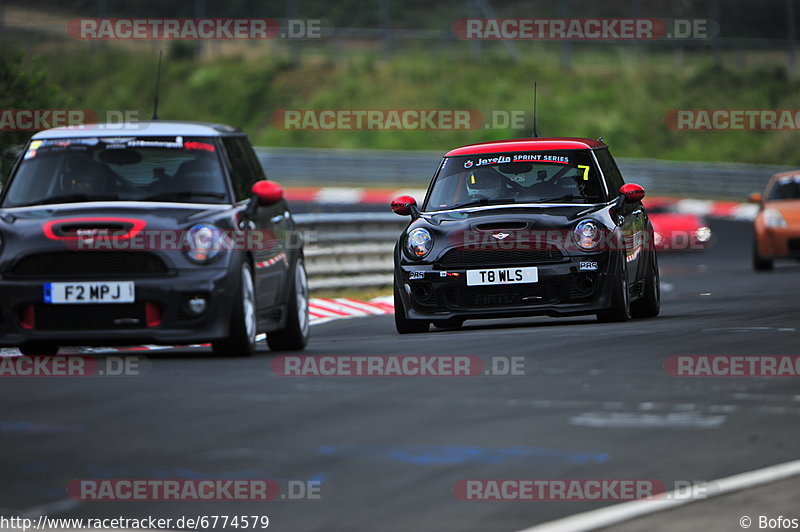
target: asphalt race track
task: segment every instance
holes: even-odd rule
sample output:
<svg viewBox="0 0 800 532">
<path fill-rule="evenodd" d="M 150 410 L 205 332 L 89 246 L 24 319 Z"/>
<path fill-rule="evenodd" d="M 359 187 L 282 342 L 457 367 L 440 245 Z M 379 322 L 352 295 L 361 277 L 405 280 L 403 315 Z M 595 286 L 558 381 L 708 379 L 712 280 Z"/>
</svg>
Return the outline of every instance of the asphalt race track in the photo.
<svg viewBox="0 0 800 532">
<path fill-rule="evenodd" d="M 276 355 L 265 348 L 253 359 L 214 359 L 206 349 L 148 352 L 147 372 L 139 377 L 5 378 L 0 393 L 3 406 L 0 513 L 70 517 L 171 517 L 207 515 L 269 515 L 270 530 L 511 531 L 608 504 L 613 502 L 465 502 L 454 497 L 453 486 L 461 479 L 658 479 L 671 488 L 674 482 L 710 480 L 798 458 L 799 389 L 796 378 L 693 378 L 669 376 L 662 364 L 672 355 L 799 355 L 800 264 L 779 265 L 773 272 L 755 274 L 750 267 L 750 229 L 747 223 L 719 221 L 711 225 L 719 240 L 713 250 L 661 255 L 663 302 L 661 318 L 601 325 L 592 318 L 540 318 L 467 323 L 462 330 L 396 336 L 391 316 L 336 321 L 315 326 L 306 355 L 477 355 L 487 361 L 494 357 L 524 357 L 525 375 L 458 377 L 282 377 L 269 368 Z M 316 500 L 255 502 L 81 501 L 67 497 L 66 487 L 72 479 L 274 479 L 322 482 L 322 495 Z"/>
</svg>

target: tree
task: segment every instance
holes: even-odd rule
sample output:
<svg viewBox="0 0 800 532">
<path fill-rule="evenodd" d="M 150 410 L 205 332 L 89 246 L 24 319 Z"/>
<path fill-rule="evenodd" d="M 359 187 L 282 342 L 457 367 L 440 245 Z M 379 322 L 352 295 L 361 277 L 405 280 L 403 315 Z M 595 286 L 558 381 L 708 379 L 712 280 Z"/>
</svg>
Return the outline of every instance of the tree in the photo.
<svg viewBox="0 0 800 532">
<path fill-rule="evenodd" d="M 44 69 L 37 58 L 30 59 L 22 52 L 15 51 L 5 48 L 0 48 L 0 112 L 12 109 L 52 109 L 57 101 L 59 94 L 59 89 L 47 81 L 47 77 Z M 21 148 L 35 131 L 14 131 L 0 130 L 0 177 L 4 182 Z"/>
</svg>

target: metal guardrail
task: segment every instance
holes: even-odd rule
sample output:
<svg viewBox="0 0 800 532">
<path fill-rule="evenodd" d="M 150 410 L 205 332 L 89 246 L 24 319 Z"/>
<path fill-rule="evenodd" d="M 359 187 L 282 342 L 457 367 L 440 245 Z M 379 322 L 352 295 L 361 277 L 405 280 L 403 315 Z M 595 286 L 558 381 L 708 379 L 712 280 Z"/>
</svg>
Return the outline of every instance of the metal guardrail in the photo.
<svg viewBox="0 0 800 532">
<path fill-rule="evenodd" d="M 392 282 L 393 255 L 394 243 L 405 226 L 409 223 L 409 219 L 390 212 L 380 213 L 344 213 L 298 214 L 294 216 L 298 229 L 304 233 L 306 266 L 311 291 L 342 288 L 391 286 Z"/>
<path fill-rule="evenodd" d="M 332 186 L 342 183 L 368 187 L 426 187 L 441 160 L 442 152 L 430 151 L 316 149 L 312 148 L 261 148 L 256 151 L 270 178 L 287 184 L 295 182 Z M 751 191 L 761 191 L 772 174 L 793 169 L 787 166 L 728 163 L 688 162 L 622 158 L 617 160 L 626 181 L 642 184 L 650 195 L 738 200 L 745 200 Z"/>
</svg>

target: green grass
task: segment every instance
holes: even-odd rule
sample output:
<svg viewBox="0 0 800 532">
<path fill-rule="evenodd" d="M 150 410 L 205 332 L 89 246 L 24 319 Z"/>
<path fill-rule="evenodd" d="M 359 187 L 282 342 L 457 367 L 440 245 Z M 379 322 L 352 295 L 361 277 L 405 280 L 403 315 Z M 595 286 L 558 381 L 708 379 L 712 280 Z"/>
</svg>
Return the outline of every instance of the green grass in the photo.
<svg viewBox="0 0 800 532">
<path fill-rule="evenodd" d="M 683 67 L 678 68 L 670 52 L 649 51 L 638 60 L 628 50 L 611 46 L 576 53 L 571 72 L 559 68 L 557 47 L 529 46 L 522 63 L 513 63 L 495 48 L 487 49 L 480 60 L 471 59 L 463 50 L 411 50 L 384 59 L 369 51 L 304 53 L 301 63 L 290 62 L 284 53 L 245 53 L 206 60 L 165 58 L 160 109 L 161 118 L 217 121 L 242 126 L 256 145 L 311 147 L 445 150 L 464 143 L 530 135 L 530 130 L 484 129 L 469 131 L 287 131 L 272 126 L 270 116 L 279 109 L 475 109 L 488 116 L 493 110 L 530 111 L 532 80 L 539 82 L 539 131 L 542 136 L 603 136 L 617 157 L 627 157 L 785 164 L 800 164 L 796 132 L 682 132 L 669 130 L 662 121 L 668 110 L 686 108 L 797 108 L 800 84 L 779 66 L 763 61 L 751 69 L 725 69 L 713 67 L 705 54 L 688 54 Z M 51 81 L 60 86 L 60 105 L 80 108 L 138 110 L 144 118 L 151 115 L 154 71 L 154 53 L 137 53 L 116 47 L 81 48 L 74 45 L 42 54 Z"/>
</svg>

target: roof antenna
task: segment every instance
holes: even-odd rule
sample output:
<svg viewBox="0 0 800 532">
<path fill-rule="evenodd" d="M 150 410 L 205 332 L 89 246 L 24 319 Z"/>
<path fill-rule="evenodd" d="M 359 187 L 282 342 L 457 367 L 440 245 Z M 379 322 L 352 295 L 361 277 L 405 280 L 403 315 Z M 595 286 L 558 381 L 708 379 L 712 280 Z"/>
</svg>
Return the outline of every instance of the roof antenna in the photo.
<svg viewBox="0 0 800 532">
<path fill-rule="evenodd" d="M 159 51 L 159 56 L 156 77 L 156 88 L 154 100 L 154 106 L 153 111 L 152 120 L 159 120 L 158 113 L 159 96 L 160 88 L 160 79 L 161 63 L 162 59 L 163 49 Z"/>
<path fill-rule="evenodd" d="M 532 137 L 537 138 L 539 137 L 537 129 L 537 84 L 538 83 L 534 82 L 534 87 L 533 110 L 533 132 Z"/>
</svg>

